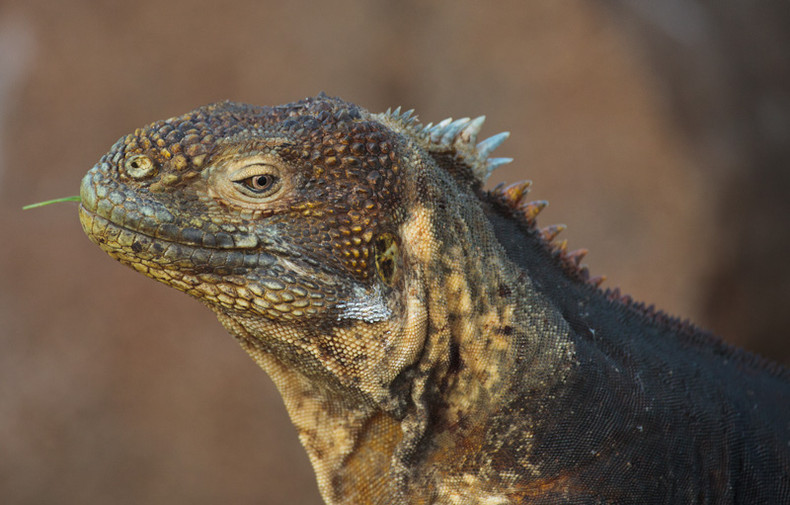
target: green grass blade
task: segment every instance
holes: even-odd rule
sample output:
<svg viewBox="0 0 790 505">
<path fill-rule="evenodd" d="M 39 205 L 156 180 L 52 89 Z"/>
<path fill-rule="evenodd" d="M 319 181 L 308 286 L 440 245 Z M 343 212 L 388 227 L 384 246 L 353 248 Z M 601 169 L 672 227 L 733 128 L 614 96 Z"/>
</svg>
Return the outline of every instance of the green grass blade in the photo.
<svg viewBox="0 0 790 505">
<path fill-rule="evenodd" d="M 80 198 L 79 194 L 74 196 L 64 197 L 50 200 L 36 203 L 23 206 L 23 210 L 26 210 L 44 206 L 56 203 L 72 201 L 79 202 Z"/>
</svg>

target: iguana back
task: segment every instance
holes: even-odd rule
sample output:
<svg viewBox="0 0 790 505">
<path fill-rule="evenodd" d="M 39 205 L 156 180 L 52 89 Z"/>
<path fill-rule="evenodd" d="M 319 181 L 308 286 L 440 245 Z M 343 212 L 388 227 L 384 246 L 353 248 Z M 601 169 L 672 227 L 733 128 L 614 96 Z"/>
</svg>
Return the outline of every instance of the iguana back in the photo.
<svg viewBox="0 0 790 505">
<path fill-rule="evenodd" d="M 117 260 L 203 301 L 275 382 L 314 467 L 323 498 L 330 504 L 395 504 L 790 503 L 790 373 L 611 290 L 601 290 L 580 263 L 584 251 L 568 252 L 553 240 L 559 227 L 537 228 L 535 218 L 546 202 L 527 202 L 528 182 L 483 191 L 490 170 L 512 160 L 488 157 L 506 133 L 477 143 L 482 117 L 422 126 L 409 111 L 373 114 L 350 103 L 322 95 L 291 104 L 264 108 L 228 102 L 201 107 L 179 117 L 153 123 L 120 139 L 82 181 L 80 217 L 87 235 Z"/>
</svg>

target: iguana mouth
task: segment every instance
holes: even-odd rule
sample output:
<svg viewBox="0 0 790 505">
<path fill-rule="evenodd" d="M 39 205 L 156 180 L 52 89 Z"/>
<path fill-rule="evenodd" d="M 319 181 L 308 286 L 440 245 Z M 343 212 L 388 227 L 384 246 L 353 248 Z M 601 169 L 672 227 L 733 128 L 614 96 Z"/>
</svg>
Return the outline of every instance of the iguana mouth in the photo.
<svg viewBox="0 0 790 505">
<path fill-rule="evenodd" d="M 242 275 L 256 269 L 266 271 L 275 265 L 279 259 L 289 259 L 310 265 L 317 272 L 325 272 L 323 266 L 299 252 L 284 247 L 274 238 L 262 238 L 250 233 L 232 233 L 221 231 L 214 233 L 191 227 L 181 226 L 171 212 L 164 209 L 155 209 L 153 205 L 137 204 L 130 210 L 122 188 L 95 190 L 102 185 L 95 179 L 104 175 L 95 168 L 85 175 L 81 182 L 79 216 L 83 229 L 90 239 L 114 258 L 156 279 L 151 271 L 167 268 L 174 269 L 187 273 L 215 273 L 221 275 Z"/>
<path fill-rule="evenodd" d="M 277 262 L 275 257 L 262 251 L 231 247 L 208 247 L 154 235 L 119 224 L 97 212 L 92 211 L 81 204 L 79 210 L 80 221 L 85 232 L 92 241 L 121 261 L 132 264 L 140 264 L 154 268 L 169 265 L 180 270 L 193 268 L 199 265 L 201 270 L 218 269 L 226 270 L 230 273 L 241 273 L 250 269 L 270 266 Z"/>
<path fill-rule="evenodd" d="M 128 201 L 124 199 L 124 189 L 105 190 L 100 195 L 96 188 L 102 186 L 94 180 L 97 173 L 93 169 L 81 180 L 80 195 L 80 217 L 101 218 L 116 227 L 121 235 L 135 235 L 155 241 L 192 247 L 198 249 L 221 250 L 256 250 L 260 246 L 258 237 L 249 233 L 229 233 L 221 230 L 215 233 L 177 223 L 176 217 L 166 209 L 143 204 L 134 204 L 134 208 L 129 208 Z M 86 229 L 90 236 L 90 229 Z"/>
</svg>

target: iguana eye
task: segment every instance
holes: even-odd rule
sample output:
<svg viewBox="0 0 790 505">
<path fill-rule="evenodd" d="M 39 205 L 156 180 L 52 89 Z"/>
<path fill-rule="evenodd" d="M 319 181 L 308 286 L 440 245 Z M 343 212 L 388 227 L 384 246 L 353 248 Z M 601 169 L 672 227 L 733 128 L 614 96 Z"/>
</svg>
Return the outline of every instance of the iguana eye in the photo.
<svg viewBox="0 0 790 505">
<path fill-rule="evenodd" d="M 238 184 L 242 185 L 255 194 L 265 194 L 276 184 L 276 177 L 270 174 L 262 174 L 249 177 L 239 181 L 234 181 Z"/>
<path fill-rule="evenodd" d="M 255 198 L 269 197 L 280 190 L 282 186 L 281 179 L 278 174 L 277 168 L 271 165 L 259 164 L 249 165 L 238 171 L 232 181 L 239 191 L 248 196 Z"/>
<path fill-rule="evenodd" d="M 233 205 L 254 209 L 270 209 L 272 204 L 288 194 L 294 186 L 294 178 L 289 166 L 276 155 L 271 153 L 240 154 L 232 152 L 226 157 L 219 156 L 206 171 L 208 178 L 208 188 L 211 195 Z"/>
</svg>

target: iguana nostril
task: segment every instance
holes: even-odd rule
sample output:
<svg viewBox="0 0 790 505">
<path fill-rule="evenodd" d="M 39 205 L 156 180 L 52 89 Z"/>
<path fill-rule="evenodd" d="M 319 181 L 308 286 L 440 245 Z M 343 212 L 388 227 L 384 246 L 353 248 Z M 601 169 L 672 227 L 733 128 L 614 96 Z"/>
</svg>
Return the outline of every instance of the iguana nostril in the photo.
<svg viewBox="0 0 790 505">
<path fill-rule="evenodd" d="M 152 159 L 145 155 L 133 155 L 126 160 L 124 166 L 126 173 L 131 177 L 135 179 L 143 179 L 152 175 L 155 173 L 156 165 Z"/>
</svg>

